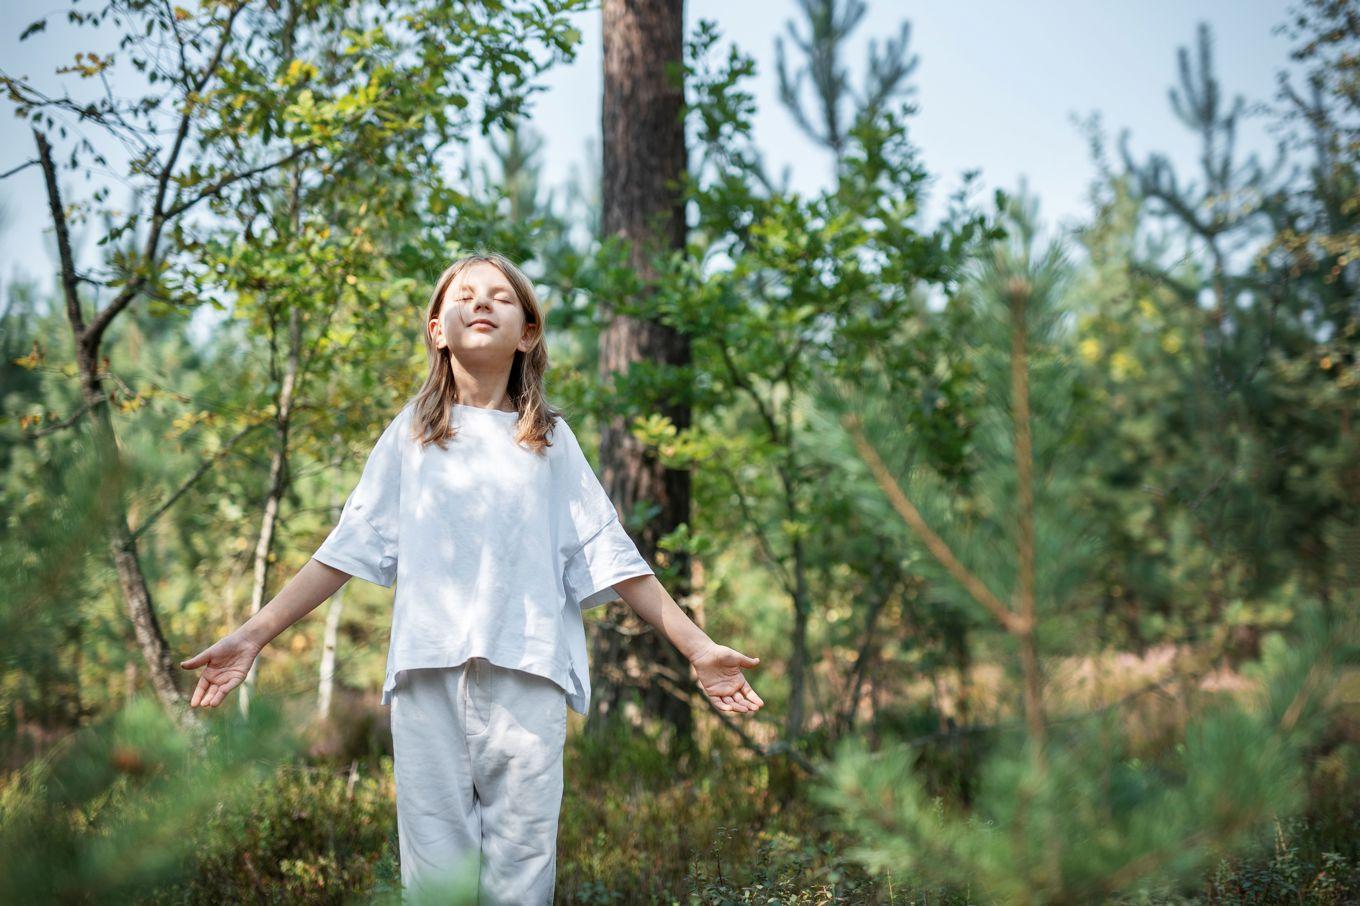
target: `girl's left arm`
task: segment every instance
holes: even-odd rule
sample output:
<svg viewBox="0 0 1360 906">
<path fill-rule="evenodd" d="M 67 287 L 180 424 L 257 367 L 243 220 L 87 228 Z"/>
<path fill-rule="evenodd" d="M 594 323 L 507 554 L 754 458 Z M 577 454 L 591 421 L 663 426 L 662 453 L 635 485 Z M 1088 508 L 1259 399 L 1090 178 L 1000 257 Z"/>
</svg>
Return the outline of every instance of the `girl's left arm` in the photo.
<svg viewBox="0 0 1360 906">
<path fill-rule="evenodd" d="M 613 585 L 614 590 L 643 619 L 662 633 L 692 664 L 701 687 L 715 707 L 722 711 L 755 712 L 765 703 L 751 687 L 742 673 L 742 668 L 753 668 L 759 665 L 759 658 L 748 656 L 726 646 L 718 645 L 686 615 L 653 573 L 625 579 Z"/>
</svg>

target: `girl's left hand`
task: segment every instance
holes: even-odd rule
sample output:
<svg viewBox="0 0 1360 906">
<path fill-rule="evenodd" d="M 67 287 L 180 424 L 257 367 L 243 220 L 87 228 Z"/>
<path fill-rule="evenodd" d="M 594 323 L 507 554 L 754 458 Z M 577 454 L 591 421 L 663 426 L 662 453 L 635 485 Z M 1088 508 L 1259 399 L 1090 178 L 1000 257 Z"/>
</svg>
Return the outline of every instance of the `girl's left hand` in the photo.
<svg viewBox="0 0 1360 906">
<path fill-rule="evenodd" d="M 742 712 L 755 712 L 765 703 L 743 677 L 742 668 L 753 668 L 759 665 L 759 658 L 749 657 L 729 647 L 713 644 L 691 658 L 700 686 L 716 708 L 723 711 Z"/>
</svg>

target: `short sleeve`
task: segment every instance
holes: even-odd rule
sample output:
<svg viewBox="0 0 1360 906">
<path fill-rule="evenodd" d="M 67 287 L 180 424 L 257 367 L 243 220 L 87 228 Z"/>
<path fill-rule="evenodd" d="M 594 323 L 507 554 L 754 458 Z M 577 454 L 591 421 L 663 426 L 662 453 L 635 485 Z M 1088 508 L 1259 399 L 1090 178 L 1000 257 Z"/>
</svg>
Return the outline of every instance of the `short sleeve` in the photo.
<svg viewBox="0 0 1360 906">
<path fill-rule="evenodd" d="M 556 486 L 560 527 L 563 580 L 568 600 L 583 610 L 621 598 L 612 586 L 625 579 L 654 573 L 619 520 L 618 513 L 565 420 L 558 418 L 557 425 L 565 448 Z"/>
<path fill-rule="evenodd" d="M 313 556 L 316 560 L 384 587 L 393 586 L 397 572 L 402 452 L 406 422 L 404 409 L 387 426 L 370 452 L 358 482 L 346 501 L 337 524 Z"/>
</svg>

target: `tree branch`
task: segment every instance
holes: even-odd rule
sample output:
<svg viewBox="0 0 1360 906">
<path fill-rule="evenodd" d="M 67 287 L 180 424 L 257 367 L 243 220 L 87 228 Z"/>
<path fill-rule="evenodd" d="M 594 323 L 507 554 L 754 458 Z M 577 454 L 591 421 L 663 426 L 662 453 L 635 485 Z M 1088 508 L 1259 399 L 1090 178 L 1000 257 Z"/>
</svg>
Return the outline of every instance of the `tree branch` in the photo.
<svg viewBox="0 0 1360 906">
<path fill-rule="evenodd" d="M 69 321 L 78 343 L 82 340 L 85 332 L 83 317 L 79 303 L 76 273 L 64 208 L 61 199 L 55 163 L 52 158 L 52 149 L 45 135 L 35 128 L 33 132 L 39 151 L 48 199 L 59 251 L 62 288 Z"/>
<path fill-rule="evenodd" d="M 191 203 L 177 205 L 172 212 L 167 212 L 164 207 L 169 184 L 190 130 L 195 103 L 186 97 L 169 155 L 156 180 L 151 222 L 141 256 L 142 270 L 134 274 L 116 297 L 91 323 L 81 340 L 91 352 L 98 349 L 102 336 L 113 319 L 135 299 L 144 285 L 149 281 L 159 248 L 160 238 L 167 221 L 211 193 L 206 192 L 196 197 Z M 199 94 L 218 67 L 231 38 L 234 21 L 244 7 L 243 3 L 234 4 L 222 26 L 222 33 L 210 60 L 192 86 L 191 94 Z M 229 180 L 218 186 L 217 191 L 234 180 Z"/>
<path fill-rule="evenodd" d="M 35 158 L 27 161 L 3 173 L 0 173 L 0 179 L 5 179 L 20 172 L 30 166 L 37 165 L 41 163 L 39 159 Z"/>
<path fill-rule="evenodd" d="M 89 404 L 84 404 L 71 415 L 61 421 L 30 432 L 25 432 L 20 436 L 25 440 L 33 440 L 73 426 L 76 422 L 92 408 Z"/>
<path fill-rule="evenodd" d="M 856 446 L 881 487 L 901 516 L 922 539 L 928 549 L 953 577 L 1008 630 L 1020 634 L 1028 630 L 1026 620 L 1011 611 L 974 575 L 957 559 L 947 544 L 929 526 L 916 508 L 905 495 L 863 433 L 860 421 L 853 412 L 847 412 L 843 420 Z"/>
<path fill-rule="evenodd" d="M 715 462 L 716 469 L 729 480 L 737 497 L 739 506 L 746 521 L 751 526 L 760 547 L 771 567 L 776 573 L 786 592 L 792 596 L 796 593 L 792 579 L 788 574 L 782 560 L 776 555 L 770 542 L 759 522 L 754 516 L 736 478 L 726 466 Z"/>
<path fill-rule="evenodd" d="M 218 451 L 212 456 L 203 461 L 190 477 L 184 482 L 152 513 L 131 534 L 131 538 L 135 541 L 147 530 L 217 462 L 226 456 L 245 435 L 263 425 L 272 424 L 272 419 L 248 425 L 239 431 Z"/>
</svg>

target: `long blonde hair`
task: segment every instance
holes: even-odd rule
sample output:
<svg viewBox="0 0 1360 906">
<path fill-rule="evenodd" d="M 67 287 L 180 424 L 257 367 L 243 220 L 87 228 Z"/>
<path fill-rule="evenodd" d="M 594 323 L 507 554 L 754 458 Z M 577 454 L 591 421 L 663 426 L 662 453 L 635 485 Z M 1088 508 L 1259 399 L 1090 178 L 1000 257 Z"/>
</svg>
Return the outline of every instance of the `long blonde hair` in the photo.
<svg viewBox="0 0 1360 906">
<path fill-rule="evenodd" d="M 446 441 L 456 433 L 451 423 L 451 404 L 457 400 L 456 385 L 448 348 L 436 347 L 428 323 L 439 315 L 442 300 L 449 285 L 470 266 L 482 262 L 495 265 L 508 280 L 524 313 L 526 323 L 536 325 L 532 348 L 527 351 L 515 351 L 506 389 L 518 412 L 516 441 L 527 445 L 536 452 L 551 444 L 547 437 L 558 411 L 547 405 L 542 381 L 549 365 L 543 326 L 543 316 L 532 282 L 517 265 L 501 254 L 490 251 L 482 251 L 456 259 L 438 278 L 426 310 L 422 328 L 426 346 L 429 370 L 423 385 L 413 398 L 412 437 L 423 446 L 434 443 L 444 450 Z"/>
</svg>

